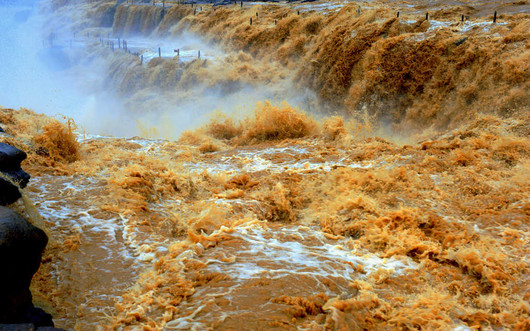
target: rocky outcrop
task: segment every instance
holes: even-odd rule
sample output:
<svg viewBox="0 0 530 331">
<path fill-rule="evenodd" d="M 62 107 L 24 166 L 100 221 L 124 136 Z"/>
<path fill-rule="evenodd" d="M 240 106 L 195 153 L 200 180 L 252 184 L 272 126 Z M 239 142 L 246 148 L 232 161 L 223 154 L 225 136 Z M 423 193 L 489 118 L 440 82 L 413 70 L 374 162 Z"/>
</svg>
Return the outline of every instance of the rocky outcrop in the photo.
<svg viewBox="0 0 530 331">
<path fill-rule="evenodd" d="M 31 293 L 29 287 L 33 276 L 39 268 L 43 252 L 48 242 L 48 238 L 44 231 L 30 223 L 19 214 L 5 207 L 0 207 L 0 330 L 38 330 L 42 327 L 54 327 L 52 316 L 33 305 Z M 21 162 L 27 158 L 26 153 L 8 144 L 0 143 L 0 205 L 7 205 L 13 203 L 21 197 L 20 188 L 25 188 L 31 176 L 21 169 Z"/>
<path fill-rule="evenodd" d="M 20 166 L 21 162 L 27 157 L 26 153 L 8 144 L 0 143 L 0 205 L 7 205 L 13 203 L 21 197 L 19 190 L 14 184 L 18 185 L 19 188 L 25 188 L 31 176 L 23 171 Z"/>
<path fill-rule="evenodd" d="M 19 214 L 5 207 L 0 207 L 0 264 L 1 268 L 0 277 L 0 324 L 9 324 L 30 323 L 37 327 L 42 326 L 53 326 L 52 316 L 40 309 L 33 306 L 31 293 L 29 289 L 32 278 L 40 266 L 42 254 L 47 244 L 48 239 L 44 231 L 34 226 Z"/>
</svg>

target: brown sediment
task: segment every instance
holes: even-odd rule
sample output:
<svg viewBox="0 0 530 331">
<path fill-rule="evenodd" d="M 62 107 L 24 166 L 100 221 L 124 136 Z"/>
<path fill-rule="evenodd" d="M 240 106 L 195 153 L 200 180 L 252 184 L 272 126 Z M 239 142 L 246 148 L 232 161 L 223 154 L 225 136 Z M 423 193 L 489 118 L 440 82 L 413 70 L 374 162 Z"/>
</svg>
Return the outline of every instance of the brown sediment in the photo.
<svg viewBox="0 0 530 331">
<path fill-rule="evenodd" d="M 293 133 L 305 127 L 312 128 L 308 136 L 278 140 L 276 135 L 264 135 L 250 145 L 238 145 L 249 126 L 260 131 L 253 116 L 241 121 L 227 116 L 218 116 L 203 129 L 184 135 L 180 143 L 160 142 L 147 149 L 137 142 L 122 139 L 90 140 L 81 143 L 79 161 L 46 168 L 31 139 L 43 133 L 39 128 L 25 128 L 20 125 L 46 119 L 27 111 L 2 110 L 2 125 L 12 136 L 3 139 L 25 143 L 29 156 L 25 166 L 34 176 L 45 175 L 53 186 L 53 173 L 102 178 L 98 199 L 90 199 L 97 214 L 121 215 L 128 230 L 136 233 L 137 252 L 153 263 L 132 289 L 121 288 L 122 299 L 114 308 L 106 300 L 112 326 L 161 328 L 172 321 L 194 322 L 236 328 L 241 327 L 237 320 L 230 317 L 219 323 L 222 312 L 231 313 L 231 301 L 248 304 L 244 288 L 259 286 L 254 298 L 269 309 L 242 314 L 241 322 L 289 328 L 300 326 L 326 326 L 330 328 L 446 328 L 461 324 L 471 327 L 500 326 L 523 329 L 529 323 L 526 287 L 528 270 L 528 219 L 529 166 L 528 113 L 515 113 L 510 119 L 484 115 L 450 132 L 425 134 L 414 143 L 400 145 L 381 138 L 357 134 L 363 127 L 336 117 L 323 120 L 310 119 L 286 106 L 279 107 L 263 106 L 292 121 Z M 343 294 L 332 282 L 315 293 L 310 279 L 299 276 L 293 279 L 309 290 L 303 297 L 290 292 L 267 297 L 266 292 L 284 286 L 287 277 L 271 283 L 264 279 L 235 291 L 228 303 L 216 294 L 236 286 L 235 275 L 211 268 L 211 258 L 227 267 L 237 266 L 248 243 L 238 235 L 241 227 L 259 228 L 259 219 L 280 230 L 301 225 L 317 227 L 331 242 L 341 240 L 343 249 L 389 260 L 393 258 L 414 260 L 418 268 L 404 272 L 382 267 L 373 271 L 369 265 L 344 264 L 359 276 L 339 281 L 349 289 Z M 84 238 L 68 231 L 60 235 L 64 244 L 51 254 L 36 280 L 39 300 L 54 307 L 56 315 L 68 319 L 81 299 L 58 289 L 62 287 L 47 264 L 69 269 L 69 261 L 64 255 L 89 250 Z M 208 139 L 225 143 L 224 150 L 202 154 L 200 145 Z M 310 237 L 286 233 L 282 240 L 312 246 Z M 88 307 L 83 315 L 101 322 L 106 319 Z M 149 238 L 157 238 L 168 247 L 167 252 L 159 251 Z M 66 284 L 77 291 L 86 287 L 71 279 Z M 245 168 L 256 159 L 263 159 L 266 166 Z M 209 305 L 200 294 L 210 292 L 216 299 Z M 329 299 L 313 297 L 324 290 Z M 204 305 L 199 315 L 192 315 L 194 308 Z M 75 302 L 72 306 L 60 308 L 65 302 Z M 279 125 L 276 132 L 283 132 L 284 125 Z"/>
<path fill-rule="evenodd" d="M 273 302 L 286 304 L 292 307 L 287 310 L 288 313 L 294 317 L 304 317 L 310 315 L 317 315 L 323 313 L 323 307 L 329 299 L 325 294 L 321 293 L 306 298 L 300 297 L 294 297 L 282 296 L 274 299 Z"/>
<path fill-rule="evenodd" d="M 159 77 L 149 85 L 135 79 L 136 84 L 167 89 L 187 87 L 186 81 L 196 82 L 207 79 L 211 84 L 231 89 L 243 84 L 265 84 L 294 76 L 299 91 L 309 87 L 319 96 L 318 109 L 353 114 L 364 110 L 401 130 L 421 129 L 432 125 L 443 128 L 470 120 L 478 113 L 495 113 L 505 116 L 529 106 L 528 65 L 528 14 L 511 12 L 504 15 L 501 23 L 493 24 L 479 12 L 491 4 L 483 3 L 472 8 L 449 7 L 439 4 L 429 9 L 431 20 L 444 20 L 435 22 L 418 17 L 417 11 L 425 10 L 416 3 L 411 10 L 398 2 L 390 4 L 377 4 L 365 9 L 356 4 L 346 4 L 334 12 L 311 10 L 299 15 L 292 9 L 274 4 L 239 7 L 228 6 L 191 15 L 189 6 L 173 6 L 168 12 L 158 33 L 178 35 L 184 32 L 191 32 L 224 46 L 229 58 L 234 59 L 234 52 L 243 51 L 253 56 L 251 62 L 238 60 L 229 64 L 226 58 L 221 66 L 210 62 L 206 71 L 202 60 L 182 67 L 186 79 L 176 80 L 173 68 L 161 77 L 153 68 L 140 70 L 145 77 Z M 152 60 L 158 66 L 177 66 L 174 60 Z M 257 12 L 261 13 L 251 27 L 247 22 Z M 464 23 L 460 22 L 460 14 L 471 15 Z M 401 16 L 396 18 L 396 9 L 401 10 Z M 131 75 L 140 69 L 131 67 Z M 505 11 L 512 7 L 517 5 L 507 4 Z M 129 93 L 137 88 L 126 88 Z"/>
<path fill-rule="evenodd" d="M 120 284 L 109 289 L 102 265 L 96 263 L 94 276 L 76 278 L 91 266 L 85 255 L 102 258 L 101 243 L 117 250 L 89 227 L 79 233 L 67 228 L 52 228 L 60 243 L 49 251 L 34 284 L 39 301 L 53 308 L 59 326 L 159 329 L 185 327 L 238 329 L 272 327 L 283 329 L 448 329 L 456 327 L 526 329 L 530 326 L 528 282 L 530 164 L 528 14 L 512 12 L 519 4 L 469 3 L 465 6 L 446 6 L 442 1 L 430 4 L 430 21 L 425 20 L 425 6 L 389 1 L 367 8 L 354 4 L 323 12 L 302 10 L 300 15 L 284 5 L 259 5 L 251 7 L 228 6 L 193 14 L 190 6 L 172 6 L 157 27 L 153 20 L 158 9 L 139 6 L 120 6 L 115 31 L 142 31 L 167 36 L 192 31 L 231 50 L 218 62 L 200 59 L 184 64 L 175 59 L 155 59 L 143 66 L 131 55 L 114 56 L 108 79 L 142 111 L 152 89 L 189 97 L 191 87 L 202 81 L 229 94 L 244 84 L 275 84 L 293 76 L 301 88 L 310 87 L 318 95 L 321 106 L 350 116 L 331 116 L 323 120 L 288 105 L 264 102 L 236 117 L 218 113 L 201 129 L 186 131 L 178 141 L 147 142 L 140 139 L 88 139 L 76 147 L 71 128 L 28 110 L 0 110 L 0 124 L 11 136 L 0 137 L 29 153 L 25 166 L 43 187 L 52 187 L 47 196 L 38 187 L 30 188 L 42 208 L 47 206 L 42 199 L 66 198 L 66 183 L 89 178 L 97 189 L 70 203 L 104 219 L 118 219 L 131 254 L 145 263 L 143 273 L 111 257 L 112 270 Z M 281 274 L 296 264 L 294 252 L 289 260 L 277 257 L 291 246 L 303 251 L 314 264 L 296 274 Z M 86 302 L 88 293 L 95 289 L 101 293 L 112 292 L 113 298 Z M 489 24 L 491 9 L 505 9 L 501 24 Z M 334 249 L 363 263 L 325 256 Z M 349 273 L 331 277 L 318 268 L 322 265 Z M 239 269 L 267 271 L 246 277 Z M 458 22 L 461 14 L 472 17 L 463 24 Z M 390 123 L 401 135 L 384 129 Z M 440 28 L 432 20 L 450 21 Z M 257 249 L 251 245 L 261 239 L 264 244 Z M 77 162 L 63 162 L 75 154 Z M 53 211 L 45 221 L 53 222 Z"/>
<path fill-rule="evenodd" d="M 116 8 L 113 24 L 113 34 L 117 36 L 129 36 L 133 34 L 148 34 L 154 31 L 162 21 L 165 13 L 163 8 L 156 6 L 149 6 L 121 5 Z"/>
<path fill-rule="evenodd" d="M 42 135 L 36 137 L 35 141 L 38 146 L 40 153 L 47 154 L 53 159 L 59 161 L 73 162 L 79 159 L 79 150 L 80 146 L 75 137 L 72 130 L 75 130 L 75 124 L 72 119 L 67 119 L 67 126 L 59 122 L 53 122 L 47 125 L 42 128 L 43 132 Z"/>
<path fill-rule="evenodd" d="M 186 131 L 180 138 L 180 142 L 196 145 L 212 142 L 203 135 L 207 135 L 213 138 L 222 140 L 234 145 L 249 145 L 270 141 L 279 141 L 289 139 L 295 139 L 313 136 L 319 133 L 320 129 L 316 121 L 307 113 L 291 106 L 284 102 L 280 105 L 275 105 L 268 101 L 263 102 L 258 102 L 253 114 L 240 121 L 228 117 L 223 113 L 215 112 L 210 121 L 202 128 L 194 132 L 190 131 Z"/>
</svg>

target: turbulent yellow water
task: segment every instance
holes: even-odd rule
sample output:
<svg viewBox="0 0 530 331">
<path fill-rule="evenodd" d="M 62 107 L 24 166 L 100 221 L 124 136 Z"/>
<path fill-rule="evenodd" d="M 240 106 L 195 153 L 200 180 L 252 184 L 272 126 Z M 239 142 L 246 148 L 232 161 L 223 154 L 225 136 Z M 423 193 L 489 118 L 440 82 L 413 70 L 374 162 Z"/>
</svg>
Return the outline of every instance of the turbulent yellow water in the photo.
<svg viewBox="0 0 530 331">
<path fill-rule="evenodd" d="M 311 330 L 477 329 L 500 328 L 522 330 L 530 328 L 530 299 L 528 271 L 530 208 L 530 133 L 528 105 L 528 16 L 512 15 L 508 24 L 436 27 L 437 22 L 463 10 L 484 18 L 493 6 L 488 2 L 474 9 L 436 4 L 430 22 L 405 23 L 392 19 L 399 4 L 407 20 L 426 9 L 419 4 L 412 8 L 396 2 L 369 3 L 307 11 L 305 5 L 220 8 L 194 15 L 189 7 L 173 6 L 153 33 L 177 33 L 185 28 L 246 51 L 219 62 L 196 60 L 184 65 L 170 59 L 156 59 L 144 66 L 128 55 L 115 55 L 110 66 L 118 93 L 126 85 L 134 113 L 148 104 L 143 87 L 194 99 L 193 83 L 214 76 L 212 84 L 225 85 L 227 81 L 263 83 L 284 81 L 286 73 L 294 69 L 301 85 L 313 87 L 320 104 L 333 105 L 343 116 L 316 116 L 285 104 L 265 102 L 250 106 L 234 117 L 216 112 L 204 126 L 184 132 L 178 140 L 106 137 L 75 134 L 73 122 L 62 123 L 29 110 L 0 109 L 0 122 L 9 135 L 0 135 L 0 141 L 10 143 L 29 153 L 23 168 L 33 176 L 24 194 L 35 204 L 53 238 L 31 287 L 35 303 L 52 313 L 57 326 L 69 329 L 224 330 L 294 329 Z M 133 32 L 133 23 L 143 19 L 143 29 L 153 29 L 152 16 L 144 17 L 139 13 L 160 10 L 121 7 L 114 28 Z M 498 76 L 485 75 L 500 62 L 504 68 Z M 254 18 L 257 7 L 261 14 L 250 29 L 246 22 L 250 14 Z M 171 82 L 177 70 L 183 70 L 184 81 Z M 24 213 L 32 212 L 20 202 L 12 207 Z M 462 49 L 457 44 L 464 34 L 469 41 Z M 492 95 L 503 95 L 486 107 Z M 400 134 L 387 128 L 390 120 Z M 527 2 L 502 8 L 525 7 Z M 137 72 L 147 79 L 137 83 Z M 217 33 L 225 21 L 224 35 Z M 300 59 L 311 65 L 298 67 Z M 345 51 L 349 60 L 339 60 Z"/>
<path fill-rule="evenodd" d="M 31 145 L 22 145 L 24 134 L 17 143 L 31 153 L 25 168 L 34 175 L 26 191 L 47 222 L 56 241 L 49 249 L 32 286 L 36 302 L 51 310 L 59 327 L 89 329 L 97 326 L 184 329 L 328 328 L 332 329 L 442 327 L 493 325 L 524 329 L 528 319 L 528 278 L 529 162 L 528 113 L 506 120 L 486 116 L 445 135 L 411 145 L 399 145 L 341 125 L 333 117 L 323 124 L 289 108 L 256 108 L 271 113 L 267 117 L 298 114 L 287 132 L 284 126 L 271 137 L 272 126 L 261 126 L 252 120 L 237 129 L 239 135 L 221 143 L 207 133 L 213 130 L 219 135 L 227 120 L 207 124 L 204 129 L 185 134 L 180 142 L 134 138 L 126 139 L 79 136 L 79 161 L 66 163 L 33 153 Z M 30 112 L 2 110 L 15 118 L 9 130 L 29 119 Z M 216 147 L 205 150 L 203 138 Z"/>
</svg>

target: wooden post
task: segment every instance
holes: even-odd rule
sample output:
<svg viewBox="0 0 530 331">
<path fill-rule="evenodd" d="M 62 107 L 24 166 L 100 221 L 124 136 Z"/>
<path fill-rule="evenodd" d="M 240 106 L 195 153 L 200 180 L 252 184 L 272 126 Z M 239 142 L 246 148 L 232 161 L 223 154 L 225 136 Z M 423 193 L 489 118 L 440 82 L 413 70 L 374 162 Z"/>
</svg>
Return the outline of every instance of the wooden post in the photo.
<svg viewBox="0 0 530 331">
<path fill-rule="evenodd" d="M 243 6 L 243 1 L 241 1 L 241 9 Z"/>
<path fill-rule="evenodd" d="M 496 23 L 497 17 L 497 11 L 494 12 L 493 23 Z"/>
<path fill-rule="evenodd" d="M 121 48 L 121 41 L 119 37 L 118 38 L 118 48 Z"/>
<path fill-rule="evenodd" d="M 200 60 L 200 50 L 198 50 L 198 57 Z"/>
<path fill-rule="evenodd" d="M 397 18 L 399 18 L 400 14 L 399 10 L 397 13 Z"/>
<path fill-rule="evenodd" d="M 429 20 L 429 14 L 428 11 L 426 14 L 426 18 L 424 19 Z"/>
<path fill-rule="evenodd" d="M 194 14 L 192 15 L 196 15 L 196 7 L 194 10 Z"/>
<path fill-rule="evenodd" d="M 297 14 L 300 15 L 300 11 L 298 9 Z"/>
<path fill-rule="evenodd" d="M 143 64 L 143 53 L 140 57 L 140 63 Z"/>
<path fill-rule="evenodd" d="M 250 25 L 252 25 L 252 18 L 250 18 Z"/>
<path fill-rule="evenodd" d="M 462 13 L 461 18 L 461 22 L 464 22 L 464 16 Z"/>
<path fill-rule="evenodd" d="M 277 21 L 276 18 L 274 22 L 275 26 L 277 25 Z"/>
<path fill-rule="evenodd" d="M 159 58 L 161 57 L 161 49 L 159 46 L 158 50 Z"/>
<path fill-rule="evenodd" d="M 258 17 L 258 12 L 256 12 L 256 17 Z"/>
</svg>

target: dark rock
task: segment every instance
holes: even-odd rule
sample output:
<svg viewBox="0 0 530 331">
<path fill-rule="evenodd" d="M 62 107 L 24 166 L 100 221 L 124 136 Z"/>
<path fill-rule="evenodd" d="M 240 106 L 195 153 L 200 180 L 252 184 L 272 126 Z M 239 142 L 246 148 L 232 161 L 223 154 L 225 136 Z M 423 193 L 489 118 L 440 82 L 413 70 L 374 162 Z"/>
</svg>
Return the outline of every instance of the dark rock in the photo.
<svg viewBox="0 0 530 331">
<path fill-rule="evenodd" d="M 66 330 L 58 328 L 46 326 L 44 327 L 36 327 L 35 325 L 25 323 L 27 324 L 0 324 L 0 331 L 66 331 Z"/>
<path fill-rule="evenodd" d="M 31 279 L 40 266 L 43 251 L 47 244 L 48 239 L 44 231 L 34 226 L 19 214 L 5 207 L 0 207 L 0 264 L 2 268 L 0 275 L 0 323 L 9 324 L 30 323 L 36 326 L 53 326 L 52 317 L 40 309 L 33 306 L 31 293 L 29 289 Z"/>
<path fill-rule="evenodd" d="M 31 177 L 31 176 L 20 168 L 15 170 L 2 171 L 3 174 L 7 176 L 21 188 L 25 188 L 27 185 Z"/>
<path fill-rule="evenodd" d="M 0 324 L 0 331 L 35 331 L 35 326 L 32 324 Z"/>
<path fill-rule="evenodd" d="M 27 157 L 26 153 L 8 144 L 0 143 L 0 205 L 7 205 L 13 203 L 18 200 L 21 196 L 18 188 L 25 188 L 31 176 L 20 168 L 20 163 Z M 14 182 L 19 187 L 13 185 Z"/>
<path fill-rule="evenodd" d="M 0 170 L 4 170 L 15 169 L 19 168 L 22 161 L 26 159 L 27 155 L 24 151 L 10 145 L 4 143 L 0 143 Z"/>
<path fill-rule="evenodd" d="M 17 187 L 16 187 L 4 180 L 0 178 L 0 206 L 3 205 L 7 205 L 11 204 L 15 202 L 20 198 L 21 198 L 21 194 Z"/>
<path fill-rule="evenodd" d="M 35 325 L 31 324 L 0 324 L 0 331 L 66 331 L 66 330 L 58 328 L 48 326 L 42 327 L 36 327 Z"/>
</svg>

